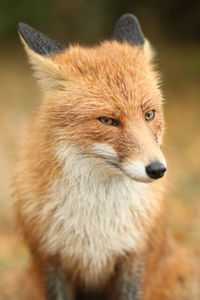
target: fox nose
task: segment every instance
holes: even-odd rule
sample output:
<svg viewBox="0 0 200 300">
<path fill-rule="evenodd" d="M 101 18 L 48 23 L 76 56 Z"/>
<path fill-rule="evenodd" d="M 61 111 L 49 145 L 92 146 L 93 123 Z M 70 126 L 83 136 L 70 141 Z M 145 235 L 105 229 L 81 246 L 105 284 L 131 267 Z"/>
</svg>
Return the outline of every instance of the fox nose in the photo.
<svg viewBox="0 0 200 300">
<path fill-rule="evenodd" d="M 158 161 L 156 161 L 146 166 L 146 171 L 147 175 L 151 178 L 156 179 L 163 177 L 166 171 L 166 166 Z"/>
</svg>

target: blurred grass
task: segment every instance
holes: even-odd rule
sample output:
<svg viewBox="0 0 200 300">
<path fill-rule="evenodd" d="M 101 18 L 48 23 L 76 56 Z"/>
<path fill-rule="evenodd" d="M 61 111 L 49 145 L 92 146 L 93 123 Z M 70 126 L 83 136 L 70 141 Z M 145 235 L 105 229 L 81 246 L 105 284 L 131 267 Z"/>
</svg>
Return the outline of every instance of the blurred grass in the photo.
<svg viewBox="0 0 200 300">
<path fill-rule="evenodd" d="M 168 179 L 169 183 L 166 198 L 169 223 L 176 238 L 184 244 L 195 249 L 200 255 L 200 236 L 199 232 L 200 224 L 200 147 L 200 66 L 200 45 L 176 45 L 163 44 L 155 46 L 159 51 L 159 66 L 164 76 L 164 82 L 163 87 L 166 100 L 165 111 L 167 126 L 164 150 L 166 154 L 169 166 L 168 173 Z M 0 277 L 5 278 L 9 277 L 25 269 L 29 261 L 28 254 L 24 245 L 17 236 L 14 223 L 14 216 L 11 204 L 11 189 L 10 184 L 12 176 L 15 159 L 15 150 L 19 137 L 20 129 L 26 119 L 34 109 L 40 98 L 39 91 L 33 78 L 24 53 L 20 47 L 17 49 L 12 49 L 0 52 L 0 64 L 1 68 L 0 77 L 0 190 Z M 0 299 L 10 299 L 8 295 L 1 298 L 0 292 Z"/>
</svg>

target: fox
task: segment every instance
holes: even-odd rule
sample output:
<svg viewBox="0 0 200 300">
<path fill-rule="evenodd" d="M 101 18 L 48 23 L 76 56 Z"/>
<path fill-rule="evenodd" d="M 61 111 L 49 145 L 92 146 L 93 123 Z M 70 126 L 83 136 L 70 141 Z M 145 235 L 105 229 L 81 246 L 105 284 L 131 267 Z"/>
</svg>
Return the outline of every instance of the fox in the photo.
<svg viewBox="0 0 200 300">
<path fill-rule="evenodd" d="M 41 300 L 196 300 L 200 300 L 199 270 L 196 261 L 189 252 L 178 245 L 171 235 L 166 219 L 164 195 L 166 184 L 166 162 L 162 149 L 165 126 L 163 107 L 163 97 L 160 87 L 160 76 L 154 66 L 154 50 L 144 35 L 138 20 L 133 14 L 125 14 L 120 17 L 116 24 L 111 38 L 93 46 L 71 45 L 67 47 L 52 40 L 27 24 L 19 23 L 19 34 L 42 92 L 42 100 L 27 126 L 18 154 L 18 160 L 13 182 L 17 223 L 31 256 L 36 289 L 40 290 Z"/>
</svg>

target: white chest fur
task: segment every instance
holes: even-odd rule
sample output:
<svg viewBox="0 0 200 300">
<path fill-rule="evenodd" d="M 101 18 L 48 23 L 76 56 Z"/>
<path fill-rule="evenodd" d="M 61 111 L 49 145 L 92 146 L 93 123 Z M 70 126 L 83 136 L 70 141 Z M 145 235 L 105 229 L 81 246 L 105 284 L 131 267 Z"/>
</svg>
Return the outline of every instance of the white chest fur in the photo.
<svg viewBox="0 0 200 300">
<path fill-rule="evenodd" d="M 63 170 L 63 176 L 51 189 L 52 201 L 44 206 L 44 210 L 40 212 L 40 215 L 51 215 L 52 220 L 48 229 L 43 236 L 42 243 L 46 253 L 55 254 L 59 253 L 63 260 L 67 259 L 81 263 L 85 273 L 84 276 L 86 281 L 90 282 L 100 277 L 109 259 L 113 256 L 123 255 L 128 251 L 137 251 L 141 246 L 145 239 L 145 234 L 144 223 L 150 219 L 152 215 L 151 194 L 148 190 L 148 184 L 135 182 L 122 174 L 116 174 L 114 177 L 107 173 L 103 174 L 103 166 L 98 164 L 96 159 L 86 159 L 78 164 L 73 161 L 72 156 L 70 156 L 70 160 L 66 160 L 65 166 Z"/>
</svg>

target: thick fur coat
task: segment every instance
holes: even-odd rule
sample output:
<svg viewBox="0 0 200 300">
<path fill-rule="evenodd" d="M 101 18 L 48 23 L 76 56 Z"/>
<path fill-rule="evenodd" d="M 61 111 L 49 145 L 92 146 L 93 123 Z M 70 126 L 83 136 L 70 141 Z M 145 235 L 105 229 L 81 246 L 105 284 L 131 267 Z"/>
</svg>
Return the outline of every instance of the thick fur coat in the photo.
<svg viewBox="0 0 200 300">
<path fill-rule="evenodd" d="M 146 39 L 144 44 L 132 45 L 126 41 L 115 40 L 103 42 L 94 47 L 71 46 L 67 49 L 55 54 L 44 55 L 34 50 L 22 35 L 22 40 L 43 92 L 43 100 L 28 127 L 19 154 L 19 160 L 14 183 L 16 199 L 16 207 L 18 222 L 26 242 L 29 246 L 42 288 L 43 298 L 45 294 L 45 284 L 41 284 L 45 266 L 58 265 L 67 278 L 72 300 L 77 286 L 86 291 L 110 289 L 113 299 L 174 300 L 198 300 L 198 285 L 193 279 L 194 272 L 186 254 L 175 246 L 166 229 L 163 204 L 164 179 L 154 180 L 147 175 L 145 167 L 153 161 L 159 161 L 166 165 L 161 149 L 164 126 L 162 96 L 159 87 L 159 77 L 152 65 L 153 53 Z M 118 297 L 116 286 L 120 286 L 120 280 L 126 281 L 126 277 L 138 263 L 143 265 L 140 297 Z M 117 121 L 120 126 L 112 126 L 101 123 L 102 116 Z M 155 116 L 151 122 L 147 122 L 144 114 L 154 110 Z"/>
</svg>

